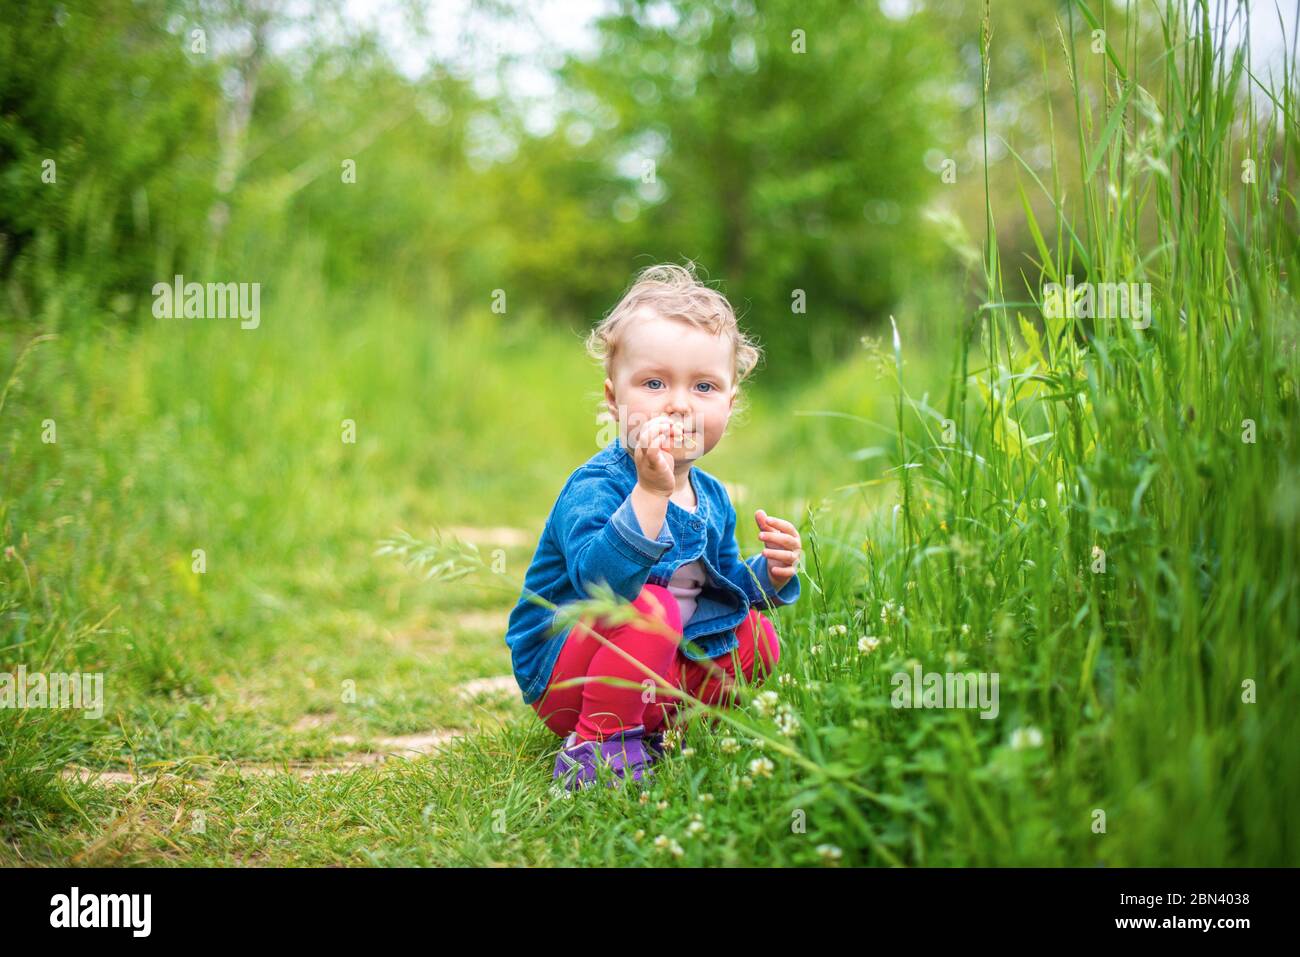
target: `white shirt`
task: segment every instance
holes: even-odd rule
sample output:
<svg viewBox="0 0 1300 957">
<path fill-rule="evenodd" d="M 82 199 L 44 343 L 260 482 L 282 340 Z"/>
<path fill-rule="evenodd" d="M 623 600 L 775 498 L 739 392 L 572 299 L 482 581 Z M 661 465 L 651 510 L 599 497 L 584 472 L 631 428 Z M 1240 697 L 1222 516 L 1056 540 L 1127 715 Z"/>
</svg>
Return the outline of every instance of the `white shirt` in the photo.
<svg viewBox="0 0 1300 957">
<path fill-rule="evenodd" d="M 671 577 L 666 587 L 676 599 L 681 613 L 681 622 L 684 629 L 696 609 L 697 599 L 708 578 L 699 561 L 691 561 L 680 566 Z M 694 514 L 698 507 L 698 501 L 692 508 L 680 503 L 682 508 Z"/>
<path fill-rule="evenodd" d="M 680 566 L 673 574 L 667 585 L 667 589 L 673 594 L 678 603 L 681 614 L 681 621 L 684 628 L 696 610 L 697 599 L 706 581 L 706 575 L 699 561 L 691 561 Z"/>
</svg>

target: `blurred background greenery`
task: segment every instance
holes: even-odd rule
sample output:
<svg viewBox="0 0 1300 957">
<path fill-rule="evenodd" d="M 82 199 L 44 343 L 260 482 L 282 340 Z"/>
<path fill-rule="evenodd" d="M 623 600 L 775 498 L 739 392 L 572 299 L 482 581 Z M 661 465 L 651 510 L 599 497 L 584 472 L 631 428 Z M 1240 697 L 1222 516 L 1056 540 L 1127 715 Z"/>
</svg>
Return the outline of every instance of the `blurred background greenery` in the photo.
<svg viewBox="0 0 1300 957">
<path fill-rule="evenodd" d="M 788 386 L 833 363 L 890 313 L 912 306 L 914 326 L 962 291 L 961 268 L 978 258 L 961 224 L 982 222 L 977 3 L 722 2 L 533 4 L 285 4 L 114 0 L 87 2 L 8 3 L 1 30 L 0 269 L 6 284 L 5 315 L 29 324 L 46 308 L 45 328 L 146 324 L 152 284 L 177 272 L 198 280 L 261 281 L 268 297 L 285 291 L 281 267 L 301 259 L 328 296 L 388 291 L 415 303 L 438 302 L 453 323 L 490 308 L 493 289 L 506 291 L 508 315 L 581 331 L 609 309 L 635 269 L 653 262 L 692 259 L 725 290 L 772 353 L 764 378 Z M 1035 0 L 1002 10 L 990 102 L 991 123 L 1039 172 L 1047 170 L 1051 98 L 1070 96 L 1066 77 L 1043 75 L 1041 59 L 1061 43 L 1052 20 L 1067 4 Z M 1012 159 L 995 139 L 989 167 L 997 220 L 1020 219 Z M 1022 230 L 1000 235 L 1008 262 L 1032 246 Z M 791 312 L 795 289 L 807 294 L 807 313 Z M 55 161 L 56 184 L 41 177 L 45 160 Z M 344 182 L 344 161 L 355 163 L 355 182 Z"/>
</svg>

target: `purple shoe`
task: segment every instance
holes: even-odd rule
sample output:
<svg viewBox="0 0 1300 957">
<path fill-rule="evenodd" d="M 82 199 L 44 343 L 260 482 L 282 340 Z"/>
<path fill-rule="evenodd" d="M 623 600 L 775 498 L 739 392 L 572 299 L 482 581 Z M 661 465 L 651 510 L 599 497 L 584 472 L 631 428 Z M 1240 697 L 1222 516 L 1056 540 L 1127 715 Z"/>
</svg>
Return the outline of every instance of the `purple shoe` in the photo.
<svg viewBox="0 0 1300 957">
<path fill-rule="evenodd" d="M 571 791 L 580 789 L 595 780 L 597 775 L 597 767 L 601 760 L 600 743 L 593 741 L 576 742 L 576 732 L 569 734 L 556 758 L 553 779 L 563 779 L 564 787 Z"/>
<path fill-rule="evenodd" d="M 626 779 L 629 773 L 635 782 L 654 774 L 649 767 L 658 756 L 646 747 L 644 726 L 637 726 L 612 736 L 601 744 L 602 757 L 620 778 Z"/>
<path fill-rule="evenodd" d="M 581 789 L 597 779 L 599 764 L 607 764 L 615 774 L 607 784 L 614 786 L 630 774 L 635 782 L 651 774 L 649 766 L 655 759 L 656 755 L 648 751 L 642 742 L 643 726 L 638 726 L 616 734 L 602 742 L 576 740 L 576 732 L 569 734 L 564 746 L 557 755 L 553 779 L 563 779 L 565 787 L 570 791 Z"/>
</svg>

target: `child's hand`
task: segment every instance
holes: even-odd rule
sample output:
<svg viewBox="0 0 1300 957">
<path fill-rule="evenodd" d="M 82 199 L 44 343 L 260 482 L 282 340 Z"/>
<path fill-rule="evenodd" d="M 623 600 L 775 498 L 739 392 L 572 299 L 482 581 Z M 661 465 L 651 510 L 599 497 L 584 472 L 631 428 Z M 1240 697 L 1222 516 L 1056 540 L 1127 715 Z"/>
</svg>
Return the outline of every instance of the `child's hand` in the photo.
<svg viewBox="0 0 1300 957">
<path fill-rule="evenodd" d="M 667 498 L 671 496 L 676 489 L 673 448 L 681 444 L 683 439 L 682 426 L 666 416 L 661 416 L 647 422 L 637 433 L 633 454 L 638 476 L 638 482 L 647 492 Z"/>
<path fill-rule="evenodd" d="M 770 517 L 762 509 L 755 511 L 755 519 L 760 531 L 760 538 L 765 546 L 763 554 L 766 558 L 769 575 L 775 590 L 779 590 L 796 575 L 798 561 L 801 554 L 801 539 L 794 525 L 786 520 Z"/>
</svg>

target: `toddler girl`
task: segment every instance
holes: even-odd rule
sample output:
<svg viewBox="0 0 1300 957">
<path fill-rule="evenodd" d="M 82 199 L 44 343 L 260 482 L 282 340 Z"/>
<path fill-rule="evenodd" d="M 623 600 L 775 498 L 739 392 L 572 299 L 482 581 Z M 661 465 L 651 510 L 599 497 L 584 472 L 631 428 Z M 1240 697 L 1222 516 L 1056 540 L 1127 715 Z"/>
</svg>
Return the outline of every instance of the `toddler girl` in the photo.
<svg viewBox="0 0 1300 957">
<path fill-rule="evenodd" d="M 601 763 L 613 769 L 609 780 L 639 779 L 662 753 L 663 727 L 672 720 L 678 699 L 657 693 L 663 681 L 710 705 L 724 704 L 738 677 L 760 682 L 779 659 L 779 642 L 771 621 L 756 609 L 791 604 L 799 597 L 800 536 L 791 522 L 754 512 L 764 551 L 742 562 L 735 537 L 736 515 L 723 485 L 694 464 L 722 440 L 741 383 L 759 360 L 759 350 L 740 329 L 728 301 L 681 266 L 663 265 L 645 269 L 611 313 L 590 333 L 587 350 L 604 364 L 606 401 L 618 435 L 567 479 L 547 520 L 505 636 L 523 698 L 555 733 L 566 736 L 553 773 L 572 790 L 594 781 Z M 554 629 L 555 611 L 528 599 L 534 593 L 556 606 L 590 597 L 589 587 L 602 582 L 635 606 L 642 620 L 622 623 L 585 619 L 563 634 Z M 562 689 L 556 683 L 586 678 Z"/>
</svg>

